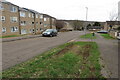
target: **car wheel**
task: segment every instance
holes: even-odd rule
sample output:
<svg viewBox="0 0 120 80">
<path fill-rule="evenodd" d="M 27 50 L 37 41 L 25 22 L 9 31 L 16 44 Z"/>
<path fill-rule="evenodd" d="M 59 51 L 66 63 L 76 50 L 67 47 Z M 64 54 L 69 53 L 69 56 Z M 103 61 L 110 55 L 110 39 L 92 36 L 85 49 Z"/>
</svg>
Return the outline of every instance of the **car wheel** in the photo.
<svg viewBox="0 0 120 80">
<path fill-rule="evenodd" d="M 50 35 L 50 37 L 53 37 L 53 35 Z"/>
</svg>

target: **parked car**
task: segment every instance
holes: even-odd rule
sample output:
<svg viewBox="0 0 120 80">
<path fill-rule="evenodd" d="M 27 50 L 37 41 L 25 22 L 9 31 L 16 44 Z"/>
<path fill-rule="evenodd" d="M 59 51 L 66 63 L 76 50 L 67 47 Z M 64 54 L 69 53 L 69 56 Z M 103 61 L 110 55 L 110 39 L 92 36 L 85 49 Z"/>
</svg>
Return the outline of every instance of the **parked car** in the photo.
<svg viewBox="0 0 120 80">
<path fill-rule="evenodd" d="M 42 36 L 51 36 L 49 37 L 57 36 L 58 33 L 56 29 L 49 29 L 45 30 L 42 34 Z"/>
<path fill-rule="evenodd" d="M 107 34 L 109 32 L 105 30 L 99 30 L 101 31 L 97 31 L 97 33 L 103 33 Z"/>
</svg>

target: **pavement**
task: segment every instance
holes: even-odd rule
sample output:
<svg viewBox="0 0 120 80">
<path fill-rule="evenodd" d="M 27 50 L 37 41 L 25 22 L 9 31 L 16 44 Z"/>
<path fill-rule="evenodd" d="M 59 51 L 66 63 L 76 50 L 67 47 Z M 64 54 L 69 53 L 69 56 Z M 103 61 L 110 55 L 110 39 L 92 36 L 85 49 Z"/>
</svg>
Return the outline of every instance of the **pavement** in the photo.
<svg viewBox="0 0 120 80">
<path fill-rule="evenodd" d="M 106 39 L 101 36 L 99 35 L 101 34 L 96 33 L 97 39 L 78 39 L 74 41 L 88 41 L 92 42 L 90 41 L 95 42 L 98 44 L 99 50 L 101 54 L 100 53 L 101 58 L 103 61 L 105 65 L 104 66 L 106 67 L 107 71 L 107 77 L 110 78 L 118 78 L 118 42 L 120 42 L 120 41 L 115 39 L 111 40 Z"/>
<path fill-rule="evenodd" d="M 26 39 L 33 38 L 41 37 L 43 35 L 24 35 L 26 36 L 14 37 L 4 38 L 3 37 L 2 42 L 9 42 L 13 41 Z"/>
</svg>

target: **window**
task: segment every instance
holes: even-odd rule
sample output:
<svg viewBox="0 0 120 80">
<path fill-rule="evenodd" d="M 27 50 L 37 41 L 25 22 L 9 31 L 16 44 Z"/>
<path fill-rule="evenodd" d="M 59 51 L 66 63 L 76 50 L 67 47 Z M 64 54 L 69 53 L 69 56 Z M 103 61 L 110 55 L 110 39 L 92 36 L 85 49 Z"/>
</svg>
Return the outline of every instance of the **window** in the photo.
<svg viewBox="0 0 120 80">
<path fill-rule="evenodd" d="M 32 29 L 30 29 L 29 33 L 32 33 Z"/>
<path fill-rule="evenodd" d="M 17 32 L 18 31 L 18 27 L 11 27 L 11 32 Z"/>
<path fill-rule="evenodd" d="M 2 28 L 2 33 L 5 33 L 6 32 L 6 28 Z"/>
<path fill-rule="evenodd" d="M 47 27 L 47 24 L 44 24 L 44 27 Z"/>
<path fill-rule="evenodd" d="M 34 18 L 34 14 L 32 14 L 32 18 Z"/>
<path fill-rule="evenodd" d="M 36 29 L 36 32 L 38 32 L 38 29 Z"/>
<path fill-rule="evenodd" d="M 36 25 L 38 25 L 38 22 L 36 22 Z"/>
<path fill-rule="evenodd" d="M 41 33 L 43 30 L 41 27 L 40 29 Z"/>
<path fill-rule="evenodd" d="M 49 21 L 49 18 L 46 19 Z"/>
<path fill-rule="evenodd" d="M 1 16 L 1 21 L 5 21 L 5 16 Z"/>
<path fill-rule="evenodd" d="M 38 18 L 38 14 L 36 14 L 36 18 Z"/>
<path fill-rule="evenodd" d="M 25 12 L 20 12 L 20 17 L 26 17 Z"/>
<path fill-rule="evenodd" d="M 0 5 L 0 10 L 3 10 L 4 8 L 1 3 Z"/>
<path fill-rule="evenodd" d="M 51 20 L 54 22 L 54 19 Z"/>
<path fill-rule="evenodd" d="M 28 16 L 31 17 L 31 14 L 29 12 Z"/>
<path fill-rule="evenodd" d="M 24 25 L 22 26 L 26 25 L 26 21 L 21 21 L 21 25 Z"/>
<path fill-rule="evenodd" d="M 10 21 L 13 22 L 17 22 L 17 17 L 10 17 Z"/>
<path fill-rule="evenodd" d="M 32 25 L 34 25 L 34 22 L 32 22 Z"/>
<path fill-rule="evenodd" d="M 27 34 L 27 30 L 25 29 L 21 29 L 21 34 Z"/>
<path fill-rule="evenodd" d="M 11 6 L 10 9 L 11 12 L 17 12 L 17 7 Z"/>
<path fill-rule="evenodd" d="M 43 15 L 40 15 L 40 19 L 43 19 Z"/>
<path fill-rule="evenodd" d="M 40 22 L 40 25 L 43 25 L 43 22 Z"/>
<path fill-rule="evenodd" d="M 45 19 L 44 17 L 44 21 L 47 21 L 46 17 Z"/>
</svg>

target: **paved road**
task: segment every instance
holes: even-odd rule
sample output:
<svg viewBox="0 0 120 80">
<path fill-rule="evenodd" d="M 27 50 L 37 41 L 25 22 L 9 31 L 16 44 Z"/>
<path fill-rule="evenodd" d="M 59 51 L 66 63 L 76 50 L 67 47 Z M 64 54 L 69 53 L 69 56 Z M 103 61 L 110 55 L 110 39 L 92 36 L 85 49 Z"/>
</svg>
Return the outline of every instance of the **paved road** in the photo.
<svg viewBox="0 0 120 80">
<path fill-rule="evenodd" d="M 3 42 L 2 47 L 3 53 L 2 51 L 3 67 L 2 65 L 3 70 L 11 67 L 22 62 L 32 58 L 33 57 L 38 55 L 45 51 L 46 51 L 56 46 L 67 42 L 73 39 L 77 38 L 81 35 L 85 33 L 84 32 L 76 31 L 71 31 L 73 32 L 69 32 L 59 33 L 60 34 L 56 37 L 41 37 L 30 39 L 21 40 L 9 42 Z"/>
</svg>

